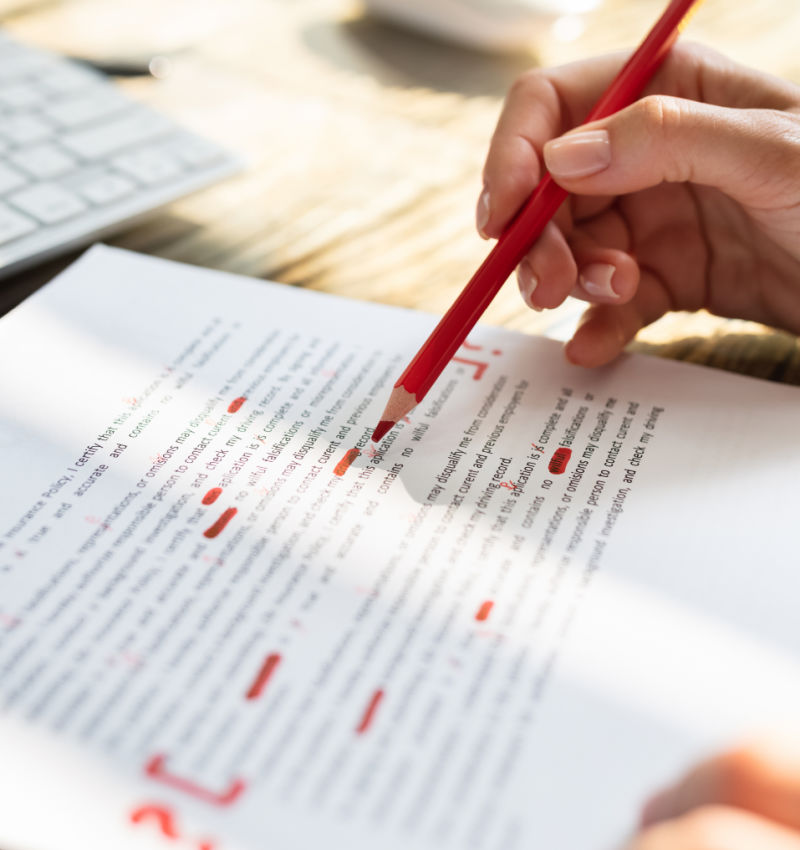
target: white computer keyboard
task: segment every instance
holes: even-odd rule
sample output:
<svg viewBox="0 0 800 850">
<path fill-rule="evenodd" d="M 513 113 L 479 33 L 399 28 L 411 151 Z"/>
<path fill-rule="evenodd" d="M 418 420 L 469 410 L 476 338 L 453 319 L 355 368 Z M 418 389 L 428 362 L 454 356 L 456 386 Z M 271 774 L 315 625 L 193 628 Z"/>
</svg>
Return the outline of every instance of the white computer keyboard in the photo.
<svg viewBox="0 0 800 850">
<path fill-rule="evenodd" d="M 25 46 L 0 33 L 0 276 L 117 230 L 121 225 L 237 170 L 241 162 L 217 145 L 183 129 L 164 116 L 135 102 L 104 76 L 68 59 Z"/>
</svg>

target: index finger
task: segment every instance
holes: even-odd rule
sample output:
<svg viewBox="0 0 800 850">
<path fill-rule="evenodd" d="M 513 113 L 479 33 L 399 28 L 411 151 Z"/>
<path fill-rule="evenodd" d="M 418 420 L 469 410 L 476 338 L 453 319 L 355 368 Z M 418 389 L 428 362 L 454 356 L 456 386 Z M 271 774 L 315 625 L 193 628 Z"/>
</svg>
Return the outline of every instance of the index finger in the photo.
<svg viewBox="0 0 800 850">
<path fill-rule="evenodd" d="M 724 805 L 744 809 L 769 818 L 793 829 L 800 829 L 800 749 L 796 741 L 765 743 L 729 752 L 711 759 L 690 771 L 675 787 L 652 798 L 645 808 L 642 819 L 644 826 L 679 816 L 705 805 Z"/>
<path fill-rule="evenodd" d="M 529 71 L 517 79 L 510 89 L 492 138 L 483 173 L 485 186 L 489 193 L 489 216 L 482 229 L 487 236 L 497 237 L 517 210 L 536 186 L 542 174 L 541 150 L 545 142 L 567 131 L 582 121 L 626 60 L 628 54 L 618 53 L 550 69 Z"/>
<path fill-rule="evenodd" d="M 628 52 L 616 53 L 549 69 L 526 72 L 514 83 L 504 104 L 490 147 L 484 170 L 484 181 L 489 193 L 488 215 L 482 229 L 487 236 L 498 236 L 537 184 L 542 174 L 541 153 L 544 143 L 581 124 L 629 56 Z M 704 45 L 683 42 L 675 45 L 642 94 L 659 93 L 728 107 L 785 109 L 795 104 L 796 91 L 788 81 L 738 64 Z M 598 201 L 591 200 L 594 211 Z"/>
</svg>

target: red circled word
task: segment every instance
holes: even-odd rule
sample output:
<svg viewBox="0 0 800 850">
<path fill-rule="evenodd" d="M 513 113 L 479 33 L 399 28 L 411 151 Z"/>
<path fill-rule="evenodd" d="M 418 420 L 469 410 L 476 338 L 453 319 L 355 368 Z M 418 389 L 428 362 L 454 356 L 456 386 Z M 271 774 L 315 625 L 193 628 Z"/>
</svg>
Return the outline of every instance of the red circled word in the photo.
<svg viewBox="0 0 800 850">
<path fill-rule="evenodd" d="M 555 475 L 563 474 L 570 459 L 572 454 L 572 450 L 568 448 L 562 447 L 556 450 L 551 458 L 548 467 L 549 472 Z"/>
<path fill-rule="evenodd" d="M 365 711 L 359 724 L 356 729 L 356 733 L 360 735 L 366 733 L 370 727 L 374 719 L 375 714 L 384 696 L 384 691 L 379 689 L 373 695 Z"/>
<path fill-rule="evenodd" d="M 342 477 L 347 471 L 351 465 L 360 455 L 360 450 L 356 448 L 351 448 L 339 462 L 334 469 L 334 474 L 337 476 Z"/>
<path fill-rule="evenodd" d="M 489 616 L 494 605 L 494 601 L 488 600 L 483 602 L 476 613 L 475 618 L 478 621 L 484 621 L 488 620 Z"/>
<path fill-rule="evenodd" d="M 222 492 L 222 488 L 216 487 L 209 490 L 204 496 L 202 500 L 202 504 L 206 505 L 210 505 L 214 503 Z"/>
<path fill-rule="evenodd" d="M 273 653 L 267 657 L 247 693 L 245 698 L 248 700 L 254 700 L 261 696 L 281 660 L 281 654 Z"/>
<path fill-rule="evenodd" d="M 225 510 L 219 518 L 207 529 L 202 534 L 207 538 L 212 539 L 217 537 L 224 529 L 229 522 L 238 511 L 234 506 Z"/>
</svg>

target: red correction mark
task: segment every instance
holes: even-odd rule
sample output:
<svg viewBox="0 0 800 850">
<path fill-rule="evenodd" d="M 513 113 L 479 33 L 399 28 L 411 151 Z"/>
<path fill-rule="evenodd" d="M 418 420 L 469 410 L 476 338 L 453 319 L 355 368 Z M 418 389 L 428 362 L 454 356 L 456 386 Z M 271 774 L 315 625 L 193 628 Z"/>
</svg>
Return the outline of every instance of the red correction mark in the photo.
<svg viewBox="0 0 800 850">
<path fill-rule="evenodd" d="M 339 462 L 334 469 L 334 474 L 340 477 L 344 475 L 352 464 L 360 455 L 360 450 L 356 448 L 351 448 Z"/>
<path fill-rule="evenodd" d="M 232 507 L 225 510 L 215 523 L 203 532 L 204 536 L 209 539 L 217 537 L 221 533 L 228 523 L 237 513 L 237 508 Z"/>
<path fill-rule="evenodd" d="M 215 792 L 199 785 L 190 780 L 168 773 L 164 768 L 166 757 L 162 754 L 157 754 L 145 765 L 145 772 L 151 778 L 212 805 L 223 807 L 233 804 L 245 790 L 246 786 L 243 780 L 238 779 L 233 781 L 227 790 L 220 792 Z"/>
<path fill-rule="evenodd" d="M 488 620 L 489 616 L 494 604 L 492 600 L 487 600 L 482 603 L 475 616 L 475 619 L 482 622 Z"/>
<path fill-rule="evenodd" d="M 473 380 L 480 380 L 488 367 L 488 362 L 458 357 L 452 357 L 453 361 L 476 368 L 473 376 Z M 462 344 L 462 348 L 468 351 L 482 351 L 484 346 L 472 344 L 466 339 Z M 494 349 L 490 353 L 495 356 L 502 354 L 502 350 Z"/>
<path fill-rule="evenodd" d="M 462 347 L 468 350 L 477 351 L 482 350 L 483 346 L 470 343 L 469 340 L 465 340 L 462 344 Z M 502 354 L 502 351 L 498 349 L 494 349 L 491 353 L 496 356 Z"/>
<path fill-rule="evenodd" d="M 204 496 L 202 500 L 202 504 L 206 505 L 210 505 L 214 503 L 222 492 L 222 488 L 216 487 L 209 490 Z"/>
<path fill-rule="evenodd" d="M 477 381 L 482 377 L 488 367 L 489 364 L 485 362 L 479 361 L 456 357 L 452 357 L 453 362 L 457 362 L 475 367 L 475 372 L 473 375 L 473 379 Z"/>
<path fill-rule="evenodd" d="M 236 413 L 242 406 L 247 399 L 243 396 L 237 398 L 232 401 L 228 407 L 227 412 L 230 413 Z"/>
<path fill-rule="evenodd" d="M 175 819 L 171 810 L 165 807 L 154 805 L 145 805 L 133 811 L 130 817 L 133 824 L 139 824 L 148 821 L 155 821 L 164 836 L 171 839 L 178 839 L 180 836 L 175 823 Z"/>
<path fill-rule="evenodd" d="M 273 653 L 267 657 L 246 695 L 246 700 L 255 700 L 262 694 L 279 663 L 281 659 L 281 654 Z"/>
<path fill-rule="evenodd" d="M 562 474 L 565 470 L 571 456 L 572 452 L 570 448 L 561 447 L 556 450 L 551 459 L 548 466 L 549 472 L 556 475 Z"/>
<path fill-rule="evenodd" d="M 171 810 L 165 806 L 153 805 L 145 805 L 133 811 L 130 817 L 133 824 L 139 824 L 149 821 L 155 821 L 162 835 L 166 838 L 177 840 L 182 838 L 176 824 L 176 819 Z M 214 850 L 215 844 L 208 840 L 200 840 L 197 845 L 197 850 Z"/>
<path fill-rule="evenodd" d="M 373 695 L 368 705 L 356 730 L 356 734 L 363 734 L 367 732 L 371 725 L 380 703 L 384 696 L 384 690 L 377 690 Z"/>
</svg>

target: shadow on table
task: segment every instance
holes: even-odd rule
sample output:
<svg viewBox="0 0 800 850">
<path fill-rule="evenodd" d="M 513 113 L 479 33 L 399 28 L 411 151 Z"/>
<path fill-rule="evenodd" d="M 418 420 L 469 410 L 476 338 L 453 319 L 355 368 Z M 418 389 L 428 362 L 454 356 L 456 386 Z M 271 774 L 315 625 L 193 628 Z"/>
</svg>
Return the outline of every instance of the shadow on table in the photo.
<svg viewBox="0 0 800 850">
<path fill-rule="evenodd" d="M 309 27 L 303 32 L 303 39 L 309 48 L 344 70 L 373 76 L 382 84 L 392 86 L 423 87 L 470 96 L 503 96 L 517 75 L 537 64 L 535 57 L 528 52 L 509 55 L 494 55 L 451 44 L 366 16 L 351 20 L 322 22 Z"/>
<path fill-rule="evenodd" d="M 753 377 L 793 385 L 800 386 L 800 348 L 797 337 L 783 332 L 773 331 L 761 333 L 722 333 L 706 336 L 694 335 L 661 344 L 637 342 L 628 347 L 630 351 L 693 363 Z"/>
</svg>

